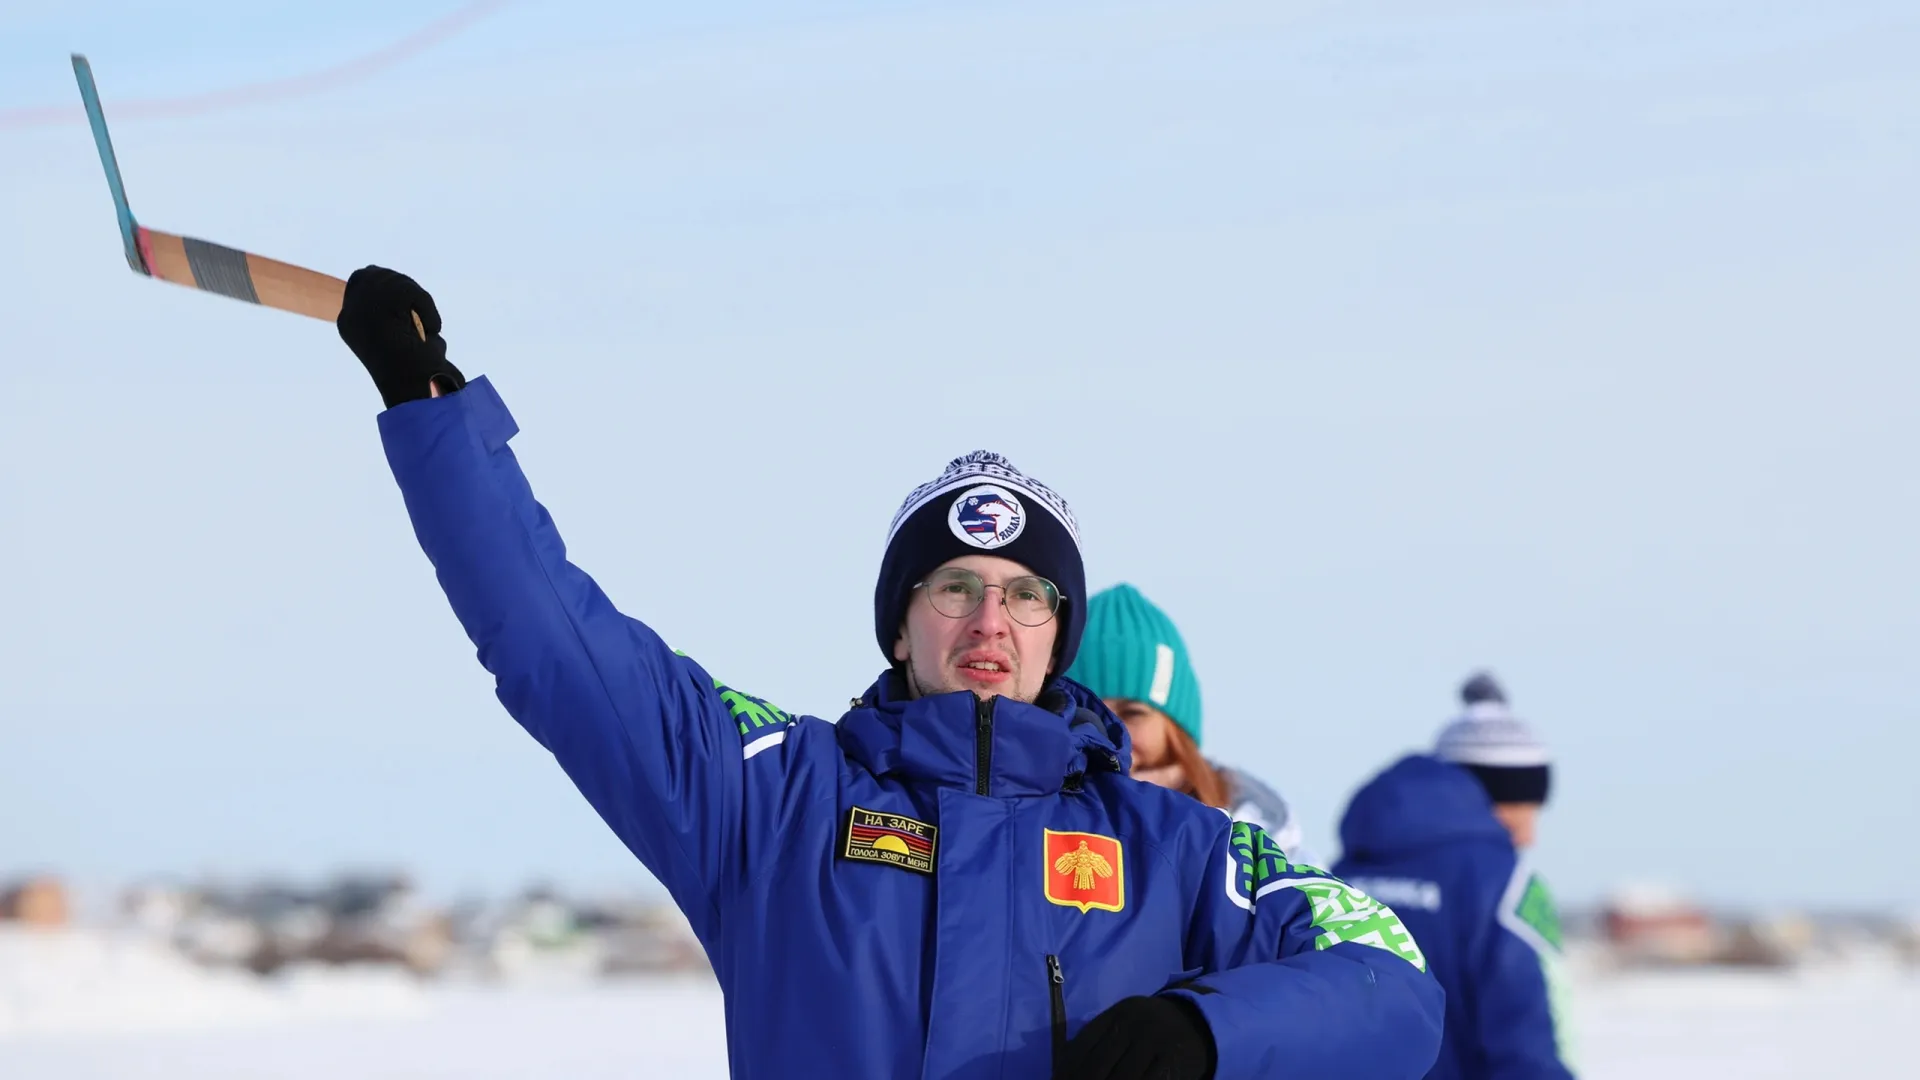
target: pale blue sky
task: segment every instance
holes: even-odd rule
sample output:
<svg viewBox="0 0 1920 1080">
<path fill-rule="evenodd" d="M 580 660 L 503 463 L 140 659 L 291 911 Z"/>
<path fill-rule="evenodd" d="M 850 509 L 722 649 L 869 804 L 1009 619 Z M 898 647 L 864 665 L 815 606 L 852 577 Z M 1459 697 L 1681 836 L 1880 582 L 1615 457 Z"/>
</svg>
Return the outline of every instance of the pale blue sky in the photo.
<svg viewBox="0 0 1920 1080">
<path fill-rule="evenodd" d="M 1430 742 L 1469 669 L 1493 666 L 1558 755 L 1541 860 L 1568 898 L 1651 879 L 1731 902 L 1920 905 L 1916 636 L 1920 636 L 1913 289 L 1920 266 L 1920 23 L 1907 3 L 1698 0 L 880 4 L 821 5 L 516 4 L 406 65 L 329 93 L 187 119 L 115 123 L 133 209 L 145 223 L 340 273 L 370 261 L 408 270 L 437 295 L 456 363 L 495 380 L 523 426 L 515 446 L 578 559 L 622 605 L 732 682 L 792 710 L 832 715 L 879 670 L 868 603 L 886 522 L 903 494 L 959 452 L 992 447 L 1064 492 L 1084 522 L 1091 584 L 1132 580 L 1182 624 L 1204 685 L 1209 751 L 1264 776 L 1292 800 L 1323 851 L 1351 789 L 1400 752 Z M 0 134 L 0 771 L 0 871 L 52 866 L 95 882 L 152 872 L 319 873 L 345 863 L 404 863 L 436 890 L 511 888 L 536 875 L 593 888 L 648 880 L 541 750 L 505 716 L 414 542 L 373 428 L 378 396 L 328 325 L 138 278 L 127 271 L 88 133 L 72 124 Z M 75 102 L 67 52 L 88 52 L 108 101 L 179 96 L 323 67 L 393 41 L 454 7 L 355 3 L 0 5 L 0 110 Z M 802 572 L 815 598 L 791 609 L 758 583 Z"/>
</svg>

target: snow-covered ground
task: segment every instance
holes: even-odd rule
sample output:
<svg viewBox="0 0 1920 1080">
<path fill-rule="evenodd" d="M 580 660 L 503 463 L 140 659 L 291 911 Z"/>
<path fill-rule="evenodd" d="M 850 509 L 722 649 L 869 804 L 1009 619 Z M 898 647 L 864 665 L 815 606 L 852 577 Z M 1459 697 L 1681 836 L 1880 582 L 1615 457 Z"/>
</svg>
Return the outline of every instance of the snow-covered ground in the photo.
<svg viewBox="0 0 1920 1080">
<path fill-rule="evenodd" d="M 0 1076 L 8 1080 L 138 1078 L 176 1080 L 460 1077 L 481 1080 L 558 1075 L 577 1080 L 654 1076 L 724 1078 L 726 1067 L 719 991 L 706 976 L 567 986 L 496 988 L 424 983 L 384 972 L 311 971 L 272 981 L 196 968 L 156 947 L 88 934 L 30 935 L 0 933 Z M 1920 1016 L 1920 973 L 1865 959 L 1790 973 L 1712 971 L 1610 974 L 1590 964 L 1575 966 L 1580 1072 L 1587 1079 L 1909 1077 L 1917 1075 L 1909 1043 Z"/>
</svg>

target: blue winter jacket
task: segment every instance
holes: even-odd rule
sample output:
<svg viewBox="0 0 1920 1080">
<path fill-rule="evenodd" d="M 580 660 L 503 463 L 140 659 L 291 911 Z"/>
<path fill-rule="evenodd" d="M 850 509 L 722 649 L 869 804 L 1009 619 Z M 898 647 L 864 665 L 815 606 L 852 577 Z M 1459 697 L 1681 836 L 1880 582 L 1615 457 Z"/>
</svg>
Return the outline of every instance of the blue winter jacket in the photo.
<svg viewBox="0 0 1920 1080">
<path fill-rule="evenodd" d="M 1095 1015 L 1128 995 L 1174 992 L 1192 999 L 1213 1031 L 1221 1080 L 1261 1077 L 1418 1078 L 1439 1047 L 1443 995 L 1394 913 L 1319 870 L 1293 865 L 1263 834 L 1185 796 L 1129 779 L 1124 726 L 1087 691 L 1065 682 L 1035 705 L 958 693 L 905 701 L 889 672 L 836 723 L 791 715 L 728 686 L 621 611 L 574 565 L 506 443 L 518 429 L 489 381 L 477 377 L 461 392 L 387 409 L 378 426 L 418 539 L 507 710 L 557 761 L 607 824 L 668 889 L 697 932 L 724 990 L 731 1070 L 735 1077 L 1046 1078 L 1063 1042 Z"/>
<path fill-rule="evenodd" d="M 1566 1080 L 1570 1079 L 1559 922 L 1545 883 L 1518 853 L 1483 787 L 1466 769 L 1429 756 L 1411 755 L 1397 762 L 1356 792 L 1340 824 L 1343 855 L 1334 867 L 1338 875 L 1395 909 L 1412 932 L 1446 993 L 1445 1042 L 1429 1077 L 1433 1080 Z"/>
</svg>

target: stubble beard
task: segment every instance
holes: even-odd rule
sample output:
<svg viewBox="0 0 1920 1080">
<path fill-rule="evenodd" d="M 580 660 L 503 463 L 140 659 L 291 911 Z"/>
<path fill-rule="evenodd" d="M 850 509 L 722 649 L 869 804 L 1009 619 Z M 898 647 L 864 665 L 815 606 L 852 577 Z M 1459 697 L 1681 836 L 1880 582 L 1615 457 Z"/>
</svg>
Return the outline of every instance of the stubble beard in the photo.
<svg viewBox="0 0 1920 1080">
<path fill-rule="evenodd" d="M 979 690 L 961 685 L 948 685 L 942 681 L 925 679 L 914 658 L 910 656 L 905 666 L 905 674 L 912 697 L 917 698 L 967 690 L 980 697 L 997 696 L 1031 705 L 1038 695 L 1026 695 L 1017 689 L 1021 680 L 1021 671 L 1016 662 L 1010 673 L 1009 685 L 1015 688 L 983 695 Z M 949 665 L 944 665 L 940 670 L 944 673 Z"/>
</svg>

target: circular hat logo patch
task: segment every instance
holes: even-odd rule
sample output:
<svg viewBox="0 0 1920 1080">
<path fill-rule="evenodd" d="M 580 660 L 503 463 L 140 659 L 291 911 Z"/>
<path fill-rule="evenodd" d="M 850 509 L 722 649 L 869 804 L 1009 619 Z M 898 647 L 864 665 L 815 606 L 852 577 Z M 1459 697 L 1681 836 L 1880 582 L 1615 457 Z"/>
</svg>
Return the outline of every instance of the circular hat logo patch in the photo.
<svg viewBox="0 0 1920 1080">
<path fill-rule="evenodd" d="M 1020 500 L 1004 487 L 991 484 L 982 484 L 966 490 L 955 499 L 948 516 L 950 529 L 956 537 L 973 546 L 984 549 L 999 548 L 1015 540 L 1023 531 L 1026 515 Z"/>
</svg>

